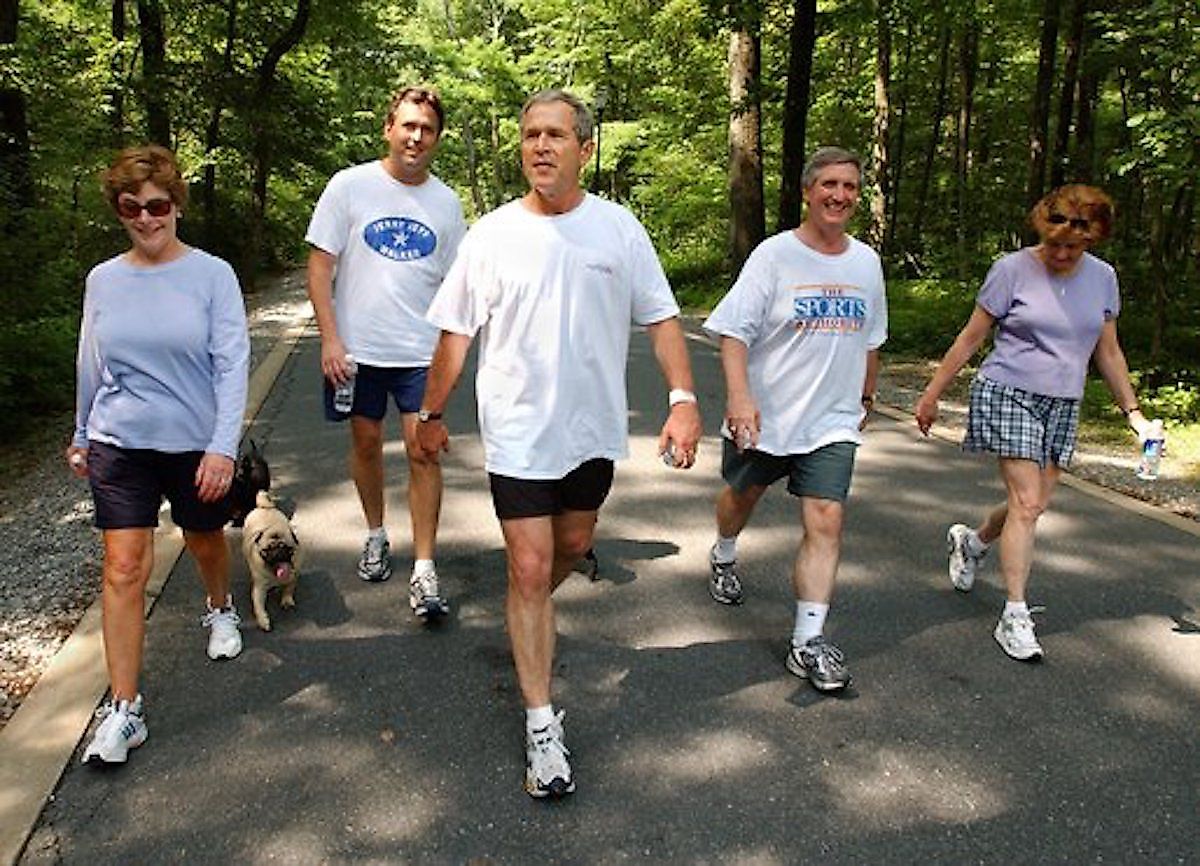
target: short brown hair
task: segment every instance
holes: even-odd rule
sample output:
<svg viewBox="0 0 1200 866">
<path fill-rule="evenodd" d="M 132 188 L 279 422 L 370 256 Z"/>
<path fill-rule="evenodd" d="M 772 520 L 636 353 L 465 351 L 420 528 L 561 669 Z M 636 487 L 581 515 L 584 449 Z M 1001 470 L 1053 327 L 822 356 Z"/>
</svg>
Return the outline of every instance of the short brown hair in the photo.
<svg viewBox="0 0 1200 866">
<path fill-rule="evenodd" d="M 573 94 L 565 90 L 556 88 L 543 90 L 535 93 L 526 100 L 520 112 L 520 127 L 523 132 L 526 115 L 534 105 L 560 102 L 565 104 L 572 109 L 574 118 L 573 123 L 573 129 L 580 144 L 592 140 L 594 125 L 591 113 L 585 103 Z"/>
<path fill-rule="evenodd" d="M 1033 206 L 1028 215 L 1029 223 L 1043 241 L 1062 242 L 1073 239 L 1082 241 L 1090 245 L 1106 240 L 1112 234 L 1115 215 L 1114 206 L 1110 197 L 1097 187 L 1080 184 L 1071 184 L 1057 188 L 1046 195 Z"/>
<path fill-rule="evenodd" d="M 419 105 L 428 105 L 434 112 L 438 121 L 437 133 L 439 137 L 444 129 L 445 121 L 443 105 L 437 92 L 431 88 L 416 86 L 409 86 L 401 89 L 392 96 L 387 113 L 387 124 L 391 125 L 394 120 L 395 114 L 401 104 L 407 102 Z"/>
<path fill-rule="evenodd" d="M 126 148 L 118 153 L 109 168 L 101 174 L 101 187 L 106 200 L 115 210 L 119 197 L 123 194 L 136 194 L 144 183 L 152 183 L 166 191 L 178 209 L 187 205 L 188 187 L 182 176 L 174 154 L 167 148 L 157 145 L 144 145 Z"/>
<path fill-rule="evenodd" d="M 808 190 L 816 181 L 818 173 L 824 168 L 834 165 L 846 164 L 853 165 L 858 173 L 861 184 L 862 170 L 862 158 L 856 153 L 844 148 L 833 146 L 824 146 L 817 149 L 809 158 L 802 171 L 801 184 L 803 189 Z"/>
</svg>

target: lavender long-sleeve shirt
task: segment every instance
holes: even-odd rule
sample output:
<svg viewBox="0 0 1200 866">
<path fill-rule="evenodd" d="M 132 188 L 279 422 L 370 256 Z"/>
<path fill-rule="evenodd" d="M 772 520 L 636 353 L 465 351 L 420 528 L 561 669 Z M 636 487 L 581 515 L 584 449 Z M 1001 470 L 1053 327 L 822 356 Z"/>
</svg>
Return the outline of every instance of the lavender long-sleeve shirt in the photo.
<svg viewBox="0 0 1200 866">
<path fill-rule="evenodd" d="M 193 247 L 178 259 L 161 265 L 137 268 L 118 256 L 96 266 L 87 277 L 78 353 L 75 446 L 86 447 L 90 439 L 129 449 L 149 449 L 172 453 L 203 451 L 236 457 L 247 392 L 249 345 L 242 294 L 234 270 L 224 261 Z"/>
</svg>

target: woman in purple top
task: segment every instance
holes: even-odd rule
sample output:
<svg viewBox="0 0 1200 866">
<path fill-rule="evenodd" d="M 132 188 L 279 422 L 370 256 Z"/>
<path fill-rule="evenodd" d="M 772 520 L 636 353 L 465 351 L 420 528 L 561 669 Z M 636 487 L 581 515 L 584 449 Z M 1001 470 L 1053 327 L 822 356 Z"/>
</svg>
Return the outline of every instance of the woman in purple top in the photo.
<svg viewBox="0 0 1200 866">
<path fill-rule="evenodd" d="M 941 394 L 994 328 L 994 344 L 971 387 L 965 450 L 996 453 L 1008 498 L 989 513 L 976 529 L 957 523 L 948 529 L 949 575 L 956 590 L 970 591 L 979 563 L 997 537 L 1007 601 L 993 636 L 1009 657 L 1032 662 L 1043 657 L 1025 599 L 1037 521 L 1047 507 L 1061 472 L 1069 463 L 1075 444 L 1079 411 L 1089 359 L 1093 360 L 1132 428 L 1142 438 L 1150 423 L 1140 412 L 1115 327 L 1120 301 L 1114 268 L 1087 252 L 1091 246 L 1111 236 L 1113 204 L 1105 193 L 1091 186 L 1067 185 L 1048 194 L 1033 207 L 1028 217 L 1041 243 L 1004 256 L 992 266 L 979 293 L 973 314 L 948 351 L 915 407 L 917 425 L 926 436 L 936 419 Z"/>
<path fill-rule="evenodd" d="M 242 646 L 237 617 L 229 595 L 229 558 L 223 529 L 229 514 L 227 502 L 246 399 L 249 344 L 241 290 L 232 268 L 222 260 L 182 243 L 175 229 L 188 191 L 172 153 L 160 146 L 123 150 L 102 177 L 103 193 L 129 236 L 130 249 L 94 267 L 87 277 L 79 342 L 75 431 L 65 456 L 75 474 L 90 481 L 97 525 L 103 535 L 103 635 L 112 699 L 100 713 L 103 719 L 83 755 L 84 762 L 122 763 L 147 735 L 139 686 L 144 637 L 144 596 L 153 561 L 153 534 L 163 496 L 171 502 L 171 513 L 199 567 L 209 600 L 202 621 L 209 629 L 208 654 L 211 659 L 236 657 Z"/>
</svg>

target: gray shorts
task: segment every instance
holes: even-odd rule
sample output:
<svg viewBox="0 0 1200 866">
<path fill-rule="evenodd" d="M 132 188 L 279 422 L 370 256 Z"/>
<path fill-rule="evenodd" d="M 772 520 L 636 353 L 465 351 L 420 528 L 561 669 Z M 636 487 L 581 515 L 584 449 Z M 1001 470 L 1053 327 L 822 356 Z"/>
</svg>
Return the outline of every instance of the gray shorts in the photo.
<svg viewBox="0 0 1200 866">
<path fill-rule="evenodd" d="M 723 438 L 722 477 L 731 488 L 740 493 L 751 487 L 767 487 L 784 476 L 788 478 L 787 490 L 791 495 L 844 502 L 848 496 L 858 444 L 847 442 L 832 443 L 808 453 L 777 456 L 754 450 L 747 450 L 739 453 L 734 443 Z"/>
</svg>

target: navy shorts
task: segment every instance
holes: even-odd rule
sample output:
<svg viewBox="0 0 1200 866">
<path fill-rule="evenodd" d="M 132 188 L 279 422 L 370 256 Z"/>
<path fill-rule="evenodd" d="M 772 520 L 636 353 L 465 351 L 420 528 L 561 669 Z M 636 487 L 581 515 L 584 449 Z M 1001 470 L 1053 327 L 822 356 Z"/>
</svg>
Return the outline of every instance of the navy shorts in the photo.
<svg viewBox="0 0 1200 866">
<path fill-rule="evenodd" d="M 529 480 L 489 473 L 489 480 L 495 512 L 500 520 L 559 515 L 566 511 L 598 511 L 611 489 L 614 472 L 613 461 L 603 458 L 595 458 L 580 465 L 561 479 L 551 480 Z"/>
<path fill-rule="evenodd" d="M 792 495 L 844 502 L 848 495 L 858 445 L 851 442 L 835 442 L 807 453 L 782 456 L 769 454 L 756 450 L 737 451 L 736 444 L 723 437 L 722 477 L 731 488 L 740 493 L 753 486 L 768 487 L 781 478 L 788 477 L 787 491 Z"/>
<path fill-rule="evenodd" d="M 341 421 L 353 415 L 365 417 L 380 422 L 387 414 L 387 400 L 390 395 L 401 413 L 414 413 L 419 411 L 424 394 L 428 367 L 377 367 L 359 363 L 357 368 L 353 404 L 349 414 L 338 413 L 333 407 L 333 388 L 328 379 L 324 379 L 324 408 L 326 420 Z"/>
<path fill-rule="evenodd" d="M 1051 463 L 1064 468 L 1069 465 L 1075 448 L 1081 400 L 1042 395 L 998 383 L 984 377 L 977 377 L 971 386 L 967 430 L 962 447 L 966 451 L 994 453 L 1000 457 L 1034 460 L 1042 469 Z"/>
<path fill-rule="evenodd" d="M 181 529 L 198 532 L 208 532 L 223 528 L 230 517 L 228 499 L 207 503 L 199 501 L 195 476 L 204 452 L 169 453 L 145 449 L 127 449 L 98 442 L 89 442 L 87 457 L 88 475 L 95 507 L 95 525 L 101 529 L 152 528 L 158 526 L 158 513 L 164 496 L 171 503 L 171 518 Z"/>
</svg>

